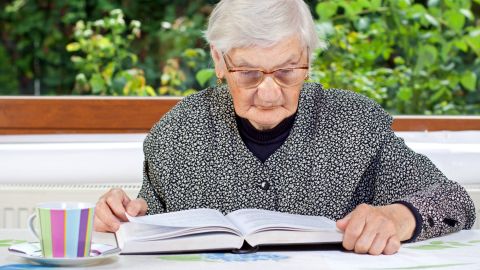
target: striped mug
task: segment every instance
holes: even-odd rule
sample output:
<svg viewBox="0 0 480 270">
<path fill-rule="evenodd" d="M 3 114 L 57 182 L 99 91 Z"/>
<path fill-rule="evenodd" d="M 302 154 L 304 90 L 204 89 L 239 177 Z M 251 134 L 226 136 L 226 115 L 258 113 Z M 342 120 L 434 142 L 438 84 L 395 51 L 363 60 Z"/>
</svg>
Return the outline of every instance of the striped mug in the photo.
<svg viewBox="0 0 480 270">
<path fill-rule="evenodd" d="M 74 202 L 49 202 L 37 204 L 36 212 L 29 217 L 28 222 L 28 226 L 31 232 L 39 239 L 42 249 L 42 253 L 45 258 L 65 258 L 88 257 L 90 253 L 91 241 L 93 226 L 95 204 L 90 203 Z M 35 230 L 34 221 L 38 218 L 38 223 L 39 233 Z"/>
</svg>

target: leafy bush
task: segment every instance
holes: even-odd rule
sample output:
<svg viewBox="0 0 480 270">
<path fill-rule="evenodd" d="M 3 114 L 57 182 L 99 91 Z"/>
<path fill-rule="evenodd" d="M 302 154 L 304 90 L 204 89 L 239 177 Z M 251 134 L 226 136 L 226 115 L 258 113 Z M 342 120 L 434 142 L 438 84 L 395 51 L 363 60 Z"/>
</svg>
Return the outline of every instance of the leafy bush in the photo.
<svg viewBox="0 0 480 270">
<path fill-rule="evenodd" d="M 17 78 L 16 70 L 14 69 L 12 64 L 10 60 L 4 47 L 0 45 L 0 86 L 1 84 L 0 91 L 0 95 L 9 95 L 17 93 L 18 85 L 16 78 Z"/>
<path fill-rule="evenodd" d="M 106 95 L 157 95 L 151 86 L 146 85 L 146 81 L 142 70 L 135 67 L 138 60 L 136 55 L 130 51 L 130 44 L 136 37 L 140 37 L 140 21 L 132 20 L 128 26 L 125 22 L 123 13 L 119 8 L 111 11 L 109 17 L 92 22 L 84 23 L 83 19 L 76 23 L 74 35 L 75 42 L 69 43 L 66 47 L 67 51 L 76 53 L 71 59 L 79 73 L 76 76 L 74 89 L 75 93 L 82 94 L 88 93 Z"/>
<path fill-rule="evenodd" d="M 188 95 L 215 83 L 214 75 L 207 45 L 202 38 L 202 31 L 216 0 L 138 1 L 105 0 L 89 1 L 74 1 L 52 0 L 48 1 L 13 0 L 0 3 L 0 70 L 4 76 L 0 76 L 3 94 L 91 94 L 114 95 Z M 318 30 L 330 45 L 327 51 L 318 51 L 316 60 L 312 65 L 311 80 L 322 82 L 325 86 L 351 89 L 375 99 L 385 108 L 395 114 L 480 114 L 479 76 L 480 72 L 480 21 L 478 15 L 480 11 L 480 0 L 338 0 L 320 1 L 305 1 L 311 6 L 317 21 Z M 110 19 L 109 11 L 119 8 L 125 12 L 124 25 L 107 26 L 105 22 Z M 141 19 L 141 36 L 133 32 L 132 19 Z M 79 29 L 78 21 L 83 21 L 83 31 Z M 104 20 L 103 27 L 94 24 Z M 19 88 L 20 92 L 12 92 L 12 88 Z M 68 43 L 70 52 L 65 50 Z"/>
<path fill-rule="evenodd" d="M 480 29 L 479 22 L 472 12 L 472 0 L 430 0 L 426 6 L 408 0 L 388 1 L 373 1 L 353 0 L 349 1 L 337 0 L 320 2 L 315 9 L 319 16 L 318 27 L 323 37 L 329 40 L 330 45 L 328 50 L 318 53 L 317 61 L 313 65 L 314 80 L 318 80 L 329 86 L 355 90 L 374 99 L 394 114 L 480 114 L 480 93 L 478 76 L 480 76 Z"/>
<path fill-rule="evenodd" d="M 174 1 L 160 0 L 156 1 L 86 0 L 73 1 L 55 0 L 44 1 L 22 0 L 0 1 L 0 71 L 6 76 L 0 76 L 0 94 L 43 95 L 62 95 L 79 93 L 79 87 L 74 91 L 78 69 L 70 59 L 72 54 L 65 50 L 66 45 L 74 41 L 75 26 L 77 21 L 96 21 L 107 17 L 111 10 L 120 9 L 125 12 L 125 20 L 127 24 L 134 18 L 142 18 L 141 37 L 131 41 L 128 50 L 138 56 L 137 69 L 142 70 L 147 85 L 155 86 L 157 90 L 161 85 L 162 71 L 170 59 L 178 61 L 182 72 L 190 74 L 189 66 L 186 61 L 188 57 L 181 56 L 189 49 L 202 48 L 204 44 L 201 35 L 206 19 L 216 0 L 201 0 L 197 1 L 183 0 Z M 191 88 L 200 89 L 199 85 L 194 79 L 185 81 L 170 94 L 180 93 L 184 95 L 192 92 Z M 198 63 L 197 68 L 209 67 L 209 61 Z M 90 90 L 83 94 L 93 94 Z"/>
</svg>

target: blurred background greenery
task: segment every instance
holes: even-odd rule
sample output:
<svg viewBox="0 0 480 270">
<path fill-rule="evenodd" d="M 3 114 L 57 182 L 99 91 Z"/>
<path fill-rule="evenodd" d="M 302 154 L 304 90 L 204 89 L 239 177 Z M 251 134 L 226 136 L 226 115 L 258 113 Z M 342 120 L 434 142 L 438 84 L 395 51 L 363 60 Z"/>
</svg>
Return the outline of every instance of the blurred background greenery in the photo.
<svg viewBox="0 0 480 270">
<path fill-rule="evenodd" d="M 103 95 L 124 96 L 189 95 L 215 83 L 208 47 L 202 37 L 207 18 L 217 0 L 138 1 L 118 0 L 14 0 L 0 2 L 0 95 Z M 351 89 L 375 100 L 393 114 L 480 114 L 480 0 L 341 0 L 319 1 L 305 1 L 310 5 L 321 37 L 328 40 L 328 50 L 317 51 L 310 80 L 323 83 L 327 87 Z"/>
</svg>

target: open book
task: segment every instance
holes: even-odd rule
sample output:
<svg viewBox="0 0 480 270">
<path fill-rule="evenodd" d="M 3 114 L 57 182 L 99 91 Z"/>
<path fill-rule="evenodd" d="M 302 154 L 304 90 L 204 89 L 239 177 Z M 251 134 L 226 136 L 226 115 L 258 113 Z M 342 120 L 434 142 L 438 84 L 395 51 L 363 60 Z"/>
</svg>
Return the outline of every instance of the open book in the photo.
<svg viewBox="0 0 480 270">
<path fill-rule="evenodd" d="M 140 217 L 132 217 L 128 216 L 129 222 L 122 223 L 116 234 L 118 244 L 124 254 L 166 253 L 200 251 L 205 250 L 229 250 L 240 249 L 246 243 L 253 247 L 267 245 L 305 244 L 330 243 L 338 243 L 342 241 L 342 234 L 337 229 L 334 221 L 324 217 L 299 215 L 256 209 L 243 209 L 232 212 L 225 216 L 221 212 L 211 209 L 195 209 Z"/>
</svg>

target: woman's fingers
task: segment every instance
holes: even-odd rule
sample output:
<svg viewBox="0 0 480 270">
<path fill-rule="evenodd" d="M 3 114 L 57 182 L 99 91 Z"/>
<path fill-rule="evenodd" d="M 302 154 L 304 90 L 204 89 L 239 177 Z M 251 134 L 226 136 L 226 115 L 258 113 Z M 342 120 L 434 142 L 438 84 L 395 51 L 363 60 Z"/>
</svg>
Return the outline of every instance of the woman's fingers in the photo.
<svg viewBox="0 0 480 270">
<path fill-rule="evenodd" d="M 382 253 L 387 243 L 388 239 L 392 236 L 396 234 L 396 230 L 393 222 L 380 212 L 376 209 L 372 209 L 367 216 L 366 221 L 366 225 L 361 237 L 358 240 L 355 247 L 355 252 L 360 253 L 368 253 L 374 255 L 378 255 Z"/>
<path fill-rule="evenodd" d="M 120 225 L 120 221 L 128 221 L 125 214 L 126 210 L 124 204 L 128 204 L 130 200 L 124 191 L 120 189 L 112 189 L 109 191 L 100 198 L 96 205 L 95 212 L 94 226 L 96 230 L 103 231 L 107 231 L 114 232 L 118 229 Z"/>
<path fill-rule="evenodd" d="M 388 237 L 387 239 L 383 236 L 385 235 L 377 234 L 373 241 L 372 242 L 368 250 L 368 254 L 375 255 L 379 255 L 383 252 L 388 240 Z"/>
<path fill-rule="evenodd" d="M 128 221 L 128 220 L 125 214 L 126 210 L 124 205 L 126 205 L 125 202 L 130 200 L 123 190 L 119 189 L 111 189 L 106 195 L 104 199 L 106 203 L 116 217 L 121 221 Z"/>
<path fill-rule="evenodd" d="M 94 230 L 100 232 L 107 232 L 108 230 L 107 225 L 95 215 L 94 220 Z"/>
<path fill-rule="evenodd" d="M 349 214 L 343 218 L 339 220 L 337 220 L 336 224 L 337 228 L 343 232 L 344 232 L 348 224 L 351 217 L 351 214 Z"/>
<path fill-rule="evenodd" d="M 132 200 L 128 203 L 128 204 L 126 208 L 127 212 L 130 216 L 142 216 L 146 214 L 147 210 L 147 204 L 145 200 L 140 198 Z"/>
<path fill-rule="evenodd" d="M 106 222 L 102 220 L 105 217 L 100 217 L 96 214 L 95 213 L 94 223 L 94 227 L 95 231 L 102 232 L 113 232 L 117 231 L 119 227 L 119 223 L 118 221 L 114 222 Z"/>
<path fill-rule="evenodd" d="M 390 223 L 380 225 L 380 228 L 375 238 L 371 244 L 369 248 L 368 253 L 372 255 L 379 255 L 383 253 L 385 254 L 385 251 L 389 241 L 393 241 L 392 238 L 394 239 L 398 239 L 396 235 L 395 234 L 396 232 L 393 223 L 389 222 Z M 398 240 L 398 246 L 397 251 L 400 246 L 400 242 Z M 394 246 L 389 247 L 394 249 Z"/>
<path fill-rule="evenodd" d="M 395 235 L 390 238 L 389 239 L 383 251 L 383 254 L 387 255 L 391 255 L 394 254 L 400 249 L 401 245 L 400 241 L 396 235 Z"/>
<path fill-rule="evenodd" d="M 394 254 L 400 249 L 400 242 L 398 236 L 397 227 L 394 220 L 393 220 L 380 208 L 362 204 L 357 207 L 349 214 L 349 218 L 345 218 L 337 222 L 337 226 L 344 231 L 343 245 L 345 249 L 352 250 L 357 253 L 368 253 L 373 255 L 386 254 Z"/>
<path fill-rule="evenodd" d="M 348 250 L 354 250 L 356 245 L 357 241 L 362 234 L 365 224 L 366 220 L 366 216 L 368 212 L 368 205 L 363 204 L 358 206 L 355 210 L 350 213 L 350 217 L 345 229 L 344 232 L 343 242 L 342 243 L 344 248 Z"/>
<path fill-rule="evenodd" d="M 97 205 L 95 211 L 95 217 L 102 221 L 107 227 L 108 227 L 109 231 L 115 231 L 119 228 L 120 223 L 119 219 L 116 217 L 106 202 L 102 201 L 100 201 Z"/>
<path fill-rule="evenodd" d="M 374 241 L 378 235 L 378 224 L 376 223 L 371 223 L 365 222 L 364 230 L 363 230 L 361 234 L 358 238 L 355 244 L 354 251 L 357 253 L 362 253 L 360 254 L 368 253 Z"/>
</svg>

